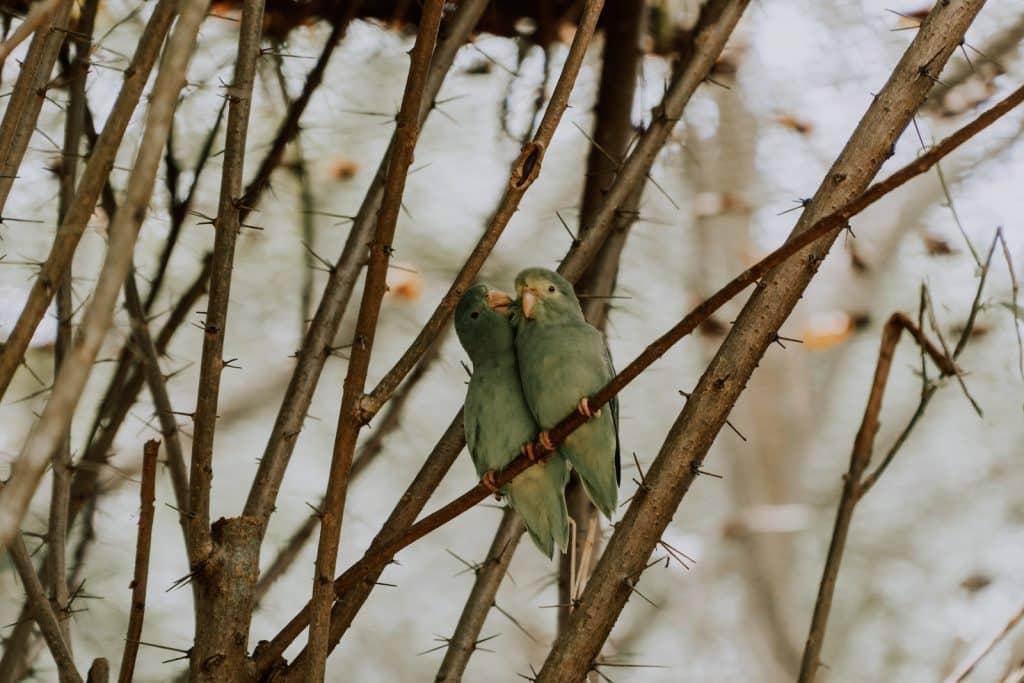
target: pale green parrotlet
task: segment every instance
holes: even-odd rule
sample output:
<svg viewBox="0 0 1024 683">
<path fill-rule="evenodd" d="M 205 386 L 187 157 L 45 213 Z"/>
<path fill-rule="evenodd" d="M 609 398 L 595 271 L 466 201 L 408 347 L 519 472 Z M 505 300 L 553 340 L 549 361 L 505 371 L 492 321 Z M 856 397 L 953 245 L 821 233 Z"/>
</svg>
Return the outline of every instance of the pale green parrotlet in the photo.
<svg viewBox="0 0 1024 683">
<path fill-rule="evenodd" d="M 546 432 L 575 410 L 590 418 L 557 448 L 579 474 L 589 498 L 602 513 L 611 518 L 616 506 L 620 471 L 617 398 L 608 403 L 608 410 L 591 411 L 586 400 L 610 381 L 615 373 L 603 335 L 586 321 L 572 285 L 559 274 L 543 268 L 530 268 L 519 273 L 515 282 L 518 299 L 516 349 L 523 392 L 533 415 L 543 430 L 539 437 L 542 444 L 548 446 Z"/>
<path fill-rule="evenodd" d="M 494 474 L 506 467 L 537 434 L 538 428 L 523 396 L 515 353 L 514 328 L 510 320 L 512 301 L 508 295 L 483 285 L 475 285 L 464 294 L 455 310 L 455 329 L 462 345 L 469 355 L 473 366 L 464 407 L 464 425 L 468 448 L 478 473 L 485 485 L 495 491 Z M 546 556 L 551 557 L 555 544 L 564 551 L 568 541 L 569 529 L 564 490 L 568 477 L 568 468 L 564 459 L 557 455 L 546 462 L 530 467 L 502 489 L 512 507 L 520 514 L 533 541 Z"/>
</svg>

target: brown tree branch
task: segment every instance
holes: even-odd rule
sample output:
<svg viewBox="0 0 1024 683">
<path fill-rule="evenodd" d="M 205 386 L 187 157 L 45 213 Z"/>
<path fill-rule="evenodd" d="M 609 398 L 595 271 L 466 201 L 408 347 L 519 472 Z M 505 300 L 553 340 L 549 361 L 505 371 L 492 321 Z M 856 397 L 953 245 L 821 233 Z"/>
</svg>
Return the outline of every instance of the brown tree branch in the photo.
<svg viewBox="0 0 1024 683">
<path fill-rule="evenodd" d="M 819 658 L 837 579 L 855 507 L 866 491 L 862 488 L 864 476 L 873 454 L 875 438 L 879 429 L 882 401 L 890 373 L 896 346 L 903 331 L 909 332 L 921 348 L 939 368 L 943 376 L 956 375 L 958 371 L 953 360 L 929 341 L 922 330 L 902 313 L 894 313 L 883 327 L 881 343 L 873 379 L 864 414 L 854 442 L 849 468 L 843 479 L 844 483 L 832 537 L 798 677 L 801 683 L 813 682 L 819 663 Z"/>
<path fill-rule="evenodd" d="M 843 228 L 849 219 L 912 178 L 925 172 L 937 161 L 998 118 L 993 113 L 1005 114 L 1011 107 L 1004 106 L 1008 100 L 1018 102 L 1024 99 L 1023 87 L 974 121 L 941 142 L 929 152 L 883 181 L 873 186 L 841 209 L 825 216 L 753 265 L 696 307 L 671 329 L 653 342 L 635 359 L 589 399 L 591 409 L 602 406 L 672 347 L 691 332 L 733 297 L 814 242 Z M 385 564 L 400 550 L 453 519 L 486 498 L 490 492 L 482 483 L 450 503 L 416 523 L 397 538 L 364 557 L 334 581 L 339 595 L 379 564 Z M 552 443 L 556 446 L 587 420 L 575 411 L 548 432 Z M 495 484 L 500 488 L 533 464 L 523 455 L 510 463 L 495 479 Z M 535 449 L 539 454 L 544 448 L 535 442 Z M 550 457 L 550 451 L 541 457 Z"/>
<path fill-rule="evenodd" d="M 944 679 L 943 683 L 961 683 L 968 678 L 977 666 L 1024 618 L 1024 605 L 1022 605 L 993 638 L 983 645 L 979 650 L 972 654 L 949 676 Z"/>
<path fill-rule="evenodd" d="M 246 143 L 256 65 L 259 56 L 264 10 L 264 0 L 246 0 L 243 5 L 236 59 L 232 84 L 225 89 L 229 101 L 224 156 L 217 217 L 214 222 L 215 235 L 195 412 L 189 484 L 188 530 L 189 560 L 193 567 L 210 549 L 210 499 L 213 475 L 212 461 L 221 373 L 224 367 L 223 352 L 236 240 L 240 229 L 240 195 L 242 188 Z"/>
<path fill-rule="evenodd" d="M 68 23 L 73 2 L 66 0 L 58 5 L 55 10 L 36 31 L 20 69 L 0 126 L 0 216 L 3 211 L 32 136 L 49 86 L 50 76 L 65 38 L 64 30 Z M 0 384 L 0 396 L 6 388 L 5 384 Z"/>
<path fill-rule="evenodd" d="M 589 0 L 585 4 L 566 60 L 537 130 L 531 141 L 524 146 L 513 166 L 508 186 L 487 228 L 434 312 L 402 356 L 359 404 L 365 420 L 371 418 L 391 396 L 405 377 L 435 341 L 465 290 L 469 287 L 518 207 L 527 190 L 541 172 L 543 157 L 568 104 L 580 69 L 603 7 L 603 1 Z"/>
<path fill-rule="evenodd" d="M 4 394 L 23 358 L 29 343 L 59 286 L 95 207 L 102 188 L 109 176 L 119 146 L 177 10 L 177 3 L 173 0 L 159 0 L 140 38 L 136 52 L 125 74 L 125 80 L 98 140 L 92 151 L 77 187 L 76 195 L 62 222 L 48 256 L 32 286 L 27 300 L 0 354 L 0 398 Z"/>
<path fill-rule="evenodd" d="M 892 189 L 915 174 L 917 162 L 864 192 L 925 97 L 941 69 L 983 4 L 982 0 L 953 0 L 936 5 L 921 27 L 885 86 L 881 89 L 812 200 L 807 204 L 787 246 L 798 244 L 813 225 L 822 223 L 823 216 L 838 223 L 830 230 L 818 227 L 827 235 L 764 276 L 670 430 L 669 435 L 646 476 L 647 486 L 638 492 L 612 536 L 565 633 L 558 638 L 537 679 L 545 682 L 577 679 L 589 669 L 644 570 L 647 561 L 697 474 L 707 451 L 760 360 L 812 278 L 838 232 L 858 204 L 875 200 L 880 189 Z"/>
<path fill-rule="evenodd" d="M 431 59 L 436 44 L 444 6 L 443 0 L 426 0 L 414 45 L 410 53 L 410 65 L 396 126 L 396 132 L 375 233 L 369 245 L 370 253 L 365 284 L 355 330 L 355 340 L 345 379 L 326 493 L 321 514 L 321 524 L 311 602 L 311 616 L 307 649 L 308 654 L 304 677 L 313 683 L 324 680 L 329 644 L 330 612 L 334 597 L 331 582 L 335 569 L 351 465 L 360 428 L 365 422 L 359 412 L 359 401 L 363 393 L 382 303 L 387 289 L 386 278 L 407 176 L 420 130 L 419 117 Z"/>
<path fill-rule="evenodd" d="M 145 442 L 144 449 L 140 493 L 140 508 L 133 578 L 131 585 L 132 593 L 130 615 L 118 683 L 129 683 L 133 680 L 137 653 L 143 627 L 155 506 L 156 467 L 160 444 L 156 439 Z"/>
<path fill-rule="evenodd" d="M 192 0 L 183 6 L 182 14 L 169 40 L 164 59 L 153 91 L 146 124 L 124 202 L 111 224 L 109 247 L 92 299 L 85 314 L 73 349 L 55 383 L 51 397 L 16 461 L 12 464 L 12 473 L 7 485 L 0 493 L 0 545 L 6 546 L 14 538 L 46 464 L 55 449 L 68 432 L 70 421 L 89 375 L 100 346 L 113 319 L 113 310 L 122 285 L 131 267 L 133 248 L 152 193 L 157 169 L 179 94 L 185 82 L 185 74 L 195 43 L 196 35 L 207 6 L 206 0 Z"/>
<path fill-rule="evenodd" d="M 463 415 L 460 409 L 450 423 L 371 543 L 364 557 L 374 554 L 378 548 L 384 547 L 411 526 L 464 447 Z M 362 580 L 353 583 L 335 604 L 332 610 L 331 635 L 332 643 L 336 644 L 348 628 L 368 597 L 387 562 L 374 566 Z M 282 656 L 285 650 L 301 633 L 308 623 L 308 613 L 304 607 L 271 641 L 260 643 L 253 655 L 259 677 L 264 678 L 273 670 L 283 666 Z M 284 680 L 301 681 L 301 668 L 297 657 Z"/>
<path fill-rule="evenodd" d="M 108 659 L 100 657 L 95 659 L 90 667 L 87 677 L 87 683 L 108 683 L 110 673 Z"/>
<path fill-rule="evenodd" d="M 68 65 L 69 93 L 64 128 L 64 137 L 59 179 L 58 222 L 63 220 L 73 199 L 77 176 L 79 152 L 85 124 L 86 88 L 88 60 L 98 0 L 90 0 L 83 5 L 75 40 L 75 59 Z M 69 609 L 70 595 L 67 578 L 67 542 L 70 502 L 70 492 L 73 467 L 69 435 L 52 455 L 52 489 L 47 533 L 48 547 L 46 569 L 55 611 L 63 614 Z M 57 336 L 54 348 L 54 376 L 56 377 L 71 347 L 73 307 L 71 263 L 67 263 L 57 295 Z M 72 650 L 70 620 L 65 618 L 60 622 L 65 643 Z"/>
<path fill-rule="evenodd" d="M 438 343 L 418 365 L 388 403 L 380 418 L 376 423 L 376 428 L 360 446 L 353 461 L 350 473 L 350 487 L 383 451 L 383 445 L 389 435 L 401 428 L 404 410 L 413 391 L 425 376 L 433 361 L 438 357 L 442 344 Z M 299 552 L 319 526 L 319 514 L 312 511 L 292 533 L 278 551 L 276 556 L 267 568 L 262 571 L 255 589 L 255 598 L 257 603 L 263 598 L 274 582 L 287 572 L 299 556 Z M 318 510 L 324 507 L 321 499 Z"/>
<path fill-rule="evenodd" d="M 36 32 L 43 24 L 50 21 L 65 0 L 41 0 L 32 4 L 27 15 L 12 33 L 0 45 L 0 64 L 2 64 L 15 48 L 29 36 Z"/>
<path fill-rule="evenodd" d="M 266 523 L 274 507 L 278 490 L 308 411 L 314 392 L 357 279 L 366 260 L 366 244 L 370 241 L 382 195 L 385 177 L 397 129 L 364 198 L 336 264 L 331 270 L 316 312 L 297 355 L 296 367 L 283 398 L 244 509 L 244 514 L 260 517 Z M 464 0 L 452 18 L 448 34 L 435 50 L 425 88 L 423 103 L 418 120 L 420 127 L 424 124 L 459 48 L 465 43 L 487 5 L 487 0 Z"/>
<path fill-rule="evenodd" d="M 516 549 L 525 529 L 522 519 L 514 509 L 506 507 L 485 560 L 475 568 L 475 580 L 453 635 L 447 641 L 446 653 L 435 678 L 435 683 L 458 683 L 462 680 L 470 658 L 475 651 L 479 636 Z"/>
<path fill-rule="evenodd" d="M 582 239 L 592 232 L 595 219 L 601 210 L 606 192 L 613 182 L 625 156 L 633 131 L 632 112 L 641 55 L 640 46 L 646 3 L 640 0 L 616 3 L 608 8 L 600 81 L 595 111 L 595 120 L 588 157 L 579 220 Z M 577 291 L 583 296 L 583 310 L 588 323 L 605 332 L 610 296 L 615 290 L 621 254 L 630 228 L 633 224 L 645 183 L 642 178 L 626 202 L 615 215 L 613 230 L 577 284 Z M 588 576 L 594 566 L 576 567 L 575 559 L 580 557 L 597 510 L 588 498 L 576 473 L 572 473 L 565 494 L 569 514 L 575 521 L 575 532 L 570 538 L 573 548 L 559 556 L 557 621 L 559 633 L 564 627 L 572 610 L 578 576 Z M 592 566 L 599 554 L 595 552 L 590 555 Z"/>
<path fill-rule="evenodd" d="M 24 586 L 34 617 L 58 667 L 61 683 L 81 683 L 82 679 L 75 668 L 73 658 L 63 638 L 58 620 L 47 598 L 44 587 L 37 574 L 21 534 L 19 532 L 6 547 Z"/>
</svg>

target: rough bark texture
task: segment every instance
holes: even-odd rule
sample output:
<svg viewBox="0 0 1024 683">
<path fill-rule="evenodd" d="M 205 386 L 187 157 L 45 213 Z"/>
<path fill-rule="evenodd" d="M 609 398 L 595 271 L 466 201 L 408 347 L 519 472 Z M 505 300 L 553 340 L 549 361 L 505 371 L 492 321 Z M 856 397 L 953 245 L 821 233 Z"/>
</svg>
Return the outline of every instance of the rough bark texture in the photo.
<svg viewBox="0 0 1024 683">
<path fill-rule="evenodd" d="M 189 680 L 193 682 L 207 682 L 240 681 L 250 679 L 252 668 L 247 656 L 248 635 L 254 600 L 254 590 L 257 578 L 260 540 L 260 526 L 258 518 L 244 516 L 218 520 L 212 527 L 213 550 L 198 570 L 194 579 L 198 587 L 195 643 L 191 652 Z"/>
<path fill-rule="evenodd" d="M 760 359 L 810 281 L 835 238 L 831 236 L 812 244 L 763 278 L 673 426 L 646 479 L 649 489 L 638 491 L 623 520 L 619 524 L 566 631 L 557 640 L 538 677 L 538 681 L 577 681 L 587 672 L 618 617 L 655 546 L 695 477 L 699 466 Z M 884 88 L 880 91 L 794 229 L 797 234 L 863 192 L 924 99 L 934 80 L 983 4 L 983 0 L 964 0 L 937 5 L 924 23 Z"/>
</svg>

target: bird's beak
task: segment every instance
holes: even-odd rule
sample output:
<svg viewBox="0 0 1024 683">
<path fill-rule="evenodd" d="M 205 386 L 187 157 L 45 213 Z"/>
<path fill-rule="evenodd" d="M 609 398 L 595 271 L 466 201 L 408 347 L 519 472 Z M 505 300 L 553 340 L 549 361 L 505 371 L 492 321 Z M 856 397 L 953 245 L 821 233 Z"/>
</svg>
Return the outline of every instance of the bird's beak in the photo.
<svg viewBox="0 0 1024 683">
<path fill-rule="evenodd" d="M 488 307 L 506 317 L 510 317 L 512 313 L 510 307 L 512 303 L 511 297 L 503 292 L 496 290 L 489 290 L 486 299 Z"/>
<path fill-rule="evenodd" d="M 520 294 L 520 307 L 524 317 L 527 319 L 532 319 L 532 314 L 537 298 L 536 292 L 528 288 L 524 288 Z"/>
</svg>

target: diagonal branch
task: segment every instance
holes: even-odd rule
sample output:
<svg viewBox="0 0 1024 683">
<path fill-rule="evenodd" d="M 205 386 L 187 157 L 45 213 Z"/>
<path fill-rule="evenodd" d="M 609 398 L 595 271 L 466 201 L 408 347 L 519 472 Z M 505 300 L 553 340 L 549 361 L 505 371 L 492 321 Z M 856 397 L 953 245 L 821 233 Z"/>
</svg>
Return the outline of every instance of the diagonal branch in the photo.
<svg viewBox="0 0 1024 683">
<path fill-rule="evenodd" d="M 116 154 L 171 24 L 177 12 L 176 0 L 159 0 L 140 38 L 136 52 L 125 74 L 125 79 L 98 140 L 94 146 L 77 187 L 77 192 L 65 215 L 46 260 L 33 284 L 26 302 L 0 354 L 0 398 L 4 394 L 20 363 L 31 339 L 59 286 L 95 207 L 101 191 L 112 169 Z"/>
<path fill-rule="evenodd" d="M 355 330 L 355 340 L 344 384 L 326 494 L 324 500 L 311 603 L 311 617 L 307 650 L 309 654 L 307 667 L 303 669 L 306 680 L 314 682 L 324 680 L 329 644 L 330 611 L 333 600 L 331 578 L 334 574 L 351 465 L 360 428 L 365 422 L 361 417 L 358 404 L 364 390 L 380 312 L 387 286 L 386 281 L 402 199 L 420 128 L 419 117 L 430 63 L 436 44 L 444 6 L 444 0 L 427 0 L 424 4 L 416 39 L 410 55 L 410 67 L 396 125 L 395 143 L 391 155 L 374 238 L 369 245 L 370 254 L 363 294 Z"/>
<path fill-rule="evenodd" d="M 382 195 L 387 166 L 394 143 L 394 137 L 365 196 L 337 262 L 331 270 L 318 307 L 298 353 L 296 367 L 283 398 L 245 506 L 245 514 L 261 518 L 265 525 L 274 507 L 278 491 L 325 363 L 331 352 L 331 347 L 357 279 L 366 259 L 366 244 L 370 241 Z M 418 123 L 423 126 L 460 46 L 465 43 L 487 5 L 487 0 L 464 0 L 452 18 L 447 37 L 437 46 L 431 63 Z"/>
<path fill-rule="evenodd" d="M 152 194 L 156 173 L 180 92 L 185 83 L 185 75 L 195 44 L 197 33 L 208 4 L 207 0 L 190 0 L 183 6 L 181 16 L 169 40 L 147 114 L 146 126 L 126 192 L 126 198 L 111 225 L 108 250 L 91 302 L 84 316 L 73 348 L 55 383 L 51 397 L 12 468 L 11 477 L 0 495 L 0 545 L 6 547 L 14 538 L 47 462 L 54 450 L 68 433 L 70 422 L 102 342 L 112 322 L 114 307 L 122 285 L 131 267 L 133 249 Z"/>
<path fill-rule="evenodd" d="M 486 558 L 475 570 L 476 577 L 471 591 L 467 599 L 454 633 L 448 641 L 448 647 L 435 679 L 435 683 L 457 683 L 462 680 L 470 658 L 475 650 L 480 634 L 506 572 L 525 529 L 521 517 L 510 507 L 506 507 Z"/>
<path fill-rule="evenodd" d="M 983 0 L 953 0 L 935 5 L 885 85 L 881 88 L 795 227 L 788 248 L 804 239 L 814 225 L 823 232 L 791 257 L 757 279 L 761 280 L 674 424 L 646 477 L 647 488 L 639 491 L 619 523 L 570 621 L 568 629 L 558 638 L 537 679 L 546 682 L 578 678 L 589 670 L 632 592 L 631 584 L 640 578 L 647 561 L 699 471 L 700 464 L 762 356 L 810 282 L 836 236 L 858 206 L 876 200 L 880 190 L 891 190 L 919 172 L 918 161 L 864 192 L 926 96 L 935 78 L 984 4 Z"/>
<path fill-rule="evenodd" d="M 81 683 L 82 679 L 75 668 L 73 659 L 64 639 L 56 616 L 46 596 L 44 588 L 38 576 L 22 537 L 19 532 L 8 546 L 8 551 L 24 586 L 34 618 L 39 626 L 45 640 L 58 667 L 61 683 Z"/>
</svg>

